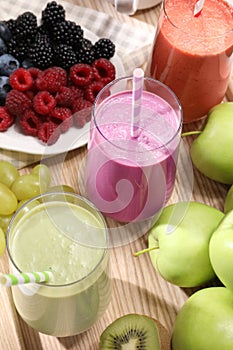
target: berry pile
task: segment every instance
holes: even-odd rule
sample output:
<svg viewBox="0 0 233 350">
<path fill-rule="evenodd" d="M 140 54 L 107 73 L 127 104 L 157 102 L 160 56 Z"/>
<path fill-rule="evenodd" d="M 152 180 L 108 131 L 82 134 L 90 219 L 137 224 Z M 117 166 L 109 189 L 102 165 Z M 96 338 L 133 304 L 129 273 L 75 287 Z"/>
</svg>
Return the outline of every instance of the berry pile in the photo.
<svg viewBox="0 0 233 350">
<path fill-rule="evenodd" d="M 39 19 L 40 24 L 37 23 L 37 17 L 32 12 L 28 11 L 21 14 L 15 19 L 10 19 L 1 23 L 0 28 L 0 36 L 3 42 L 0 46 L 0 52 L 6 53 L 12 55 L 25 68 L 32 66 L 44 69 L 54 65 L 67 69 L 76 63 L 85 63 L 92 64 L 94 60 L 102 57 L 108 59 L 113 58 L 115 51 L 115 46 L 110 39 L 104 38 L 99 39 L 96 43 L 92 43 L 84 37 L 84 33 L 81 26 L 72 21 L 66 19 L 65 9 L 55 1 L 48 2 Z M 2 37 L 1 32 L 5 33 Z"/>
<path fill-rule="evenodd" d="M 77 63 L 70 67 L 69 73 L 63 68 L 56 66 L 50 67 L 44 70 L 35 67 L 25 68 L 21 67 L 15 70 L 9 77 L 9 82 L 11 89 L 6 96 L 5 105 L 0 107 L 0 131 L 6 131 L 16 120 L 24 134 L 36 137 L 43 142 L 49 145 L 53 144 L 57 141 L 61 134 L 67 131 L 73 125 L 79 128 L 83 127 L 91 118 L 91 109 L 95 98 L 98 93 L 104 86 L 115 78 L 115 67 L 107 58 L 101 58 L 93 61 L 92 65 L 84 63 Z"/>
<path fill-rule="evenodd" d="M 115 68 L 109 60 L 115 55 L 115 46 L 111 40 L 106 38 L 100 38 L 97 42 L 93 43 L 85 37 L 81 26 L 67 19 L 65 10 L 62 5 L 53 1 L 48 3 L 41 13 L 39 20 L 32 12 L 28 11 L 21 14 L 16 18 L 0 22 L 0 132 L 5 131 L 18 119 L 22 130 L 27 134 L 39 137 L 44 143 L 54 143 L 58 138 L 61 132 L 65 132 L 73 122 L 78 127 L 82 127 L 90 117 L 90 109 L 96 95 L 102 87 L 115 78 Z M 57 124 L 63 124 L 59 129 L 55 131 Z M 53 138 L 49 139 L 50 134 L 54 134 Z"/>
</svg>

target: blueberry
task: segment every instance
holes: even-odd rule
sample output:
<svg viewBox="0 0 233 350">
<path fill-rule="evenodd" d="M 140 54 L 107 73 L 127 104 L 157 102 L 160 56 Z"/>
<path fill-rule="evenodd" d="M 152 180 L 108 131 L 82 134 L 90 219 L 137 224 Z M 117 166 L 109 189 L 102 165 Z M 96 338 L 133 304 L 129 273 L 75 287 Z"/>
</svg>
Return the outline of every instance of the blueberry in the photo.
<svg viewBox="0 0 233 350">
<path fill-rule="evenodd" d="M 1 55 L 7 52 L 7 48 L 3 39 L 0 37 L 0 55 Z"/>
<path fill-rule="evenodd" d="M 3 75 L 8 76 L 15 70 L 20 67 L 20 63 L 19 62 L 16 58 L 9 54 L 4 54 L 0 56 L 0 75 Z"/>
<path fill-rule="evenodd" d="M 11 89 L 11 87 L 9 81 L 9 77 L 7 76 L 0 76 L 0 104 L 2 107 L 5 103 L 5 101 L 7 94 Z"/>
<path fill-rule="evenodd" d="M 3 22 L 0 22 L 0 37 L 6 42 L 8 42 L 10 39 L 12 35 L 11 31 L 10 30 L 7 25 Z"/>
<path fill-rule="evenodd" d="M 26 69 L 27 69 L 34 66 L 33 62 L 28 59 L 24 59 L 21 64 L 22 67 Z"/>
</svg>

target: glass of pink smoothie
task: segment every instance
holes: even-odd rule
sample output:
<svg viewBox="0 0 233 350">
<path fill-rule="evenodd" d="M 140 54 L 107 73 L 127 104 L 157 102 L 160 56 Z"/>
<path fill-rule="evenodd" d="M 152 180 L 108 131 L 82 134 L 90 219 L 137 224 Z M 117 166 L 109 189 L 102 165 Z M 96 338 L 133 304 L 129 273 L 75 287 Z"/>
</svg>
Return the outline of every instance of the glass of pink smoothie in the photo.
<svg viewBox="0 0 233 350">
<path fill-rule="evenodd" d="M 163 0 L 159 21 L 151 55 L 147 68 L 147 75 L 157 79 L 171 88 L 180 100 L 183 111 L 183 119 L 184 123 L 192 122 L 203 118 L 212 107 L 222 101 L 226 92 L 230 77 L 233 54 L 233 8 L 231 4 L 224 0 L 205 0 L 203 8 L 198 16 L 194 16 L 194 12 L 195 0 Z"/>
<path fill-rule="evenodd" d="M 151 78 L 145 78 L 142 95 L 138 137 L 131 136 L 132 96 L 132 77 L 125 77 L 116 80 L 104 87 L 98 95 L 94 104 L 86 166 L 85 184 L 87 195 L 100 211 L 109 217 L 120 222 L 140 222 L 146 219 L 151 218 L 161 210 L 171 195 L 174 185 L 182 122 L 182 109 L 176 96 L 167 86 Z"/>
</svg>

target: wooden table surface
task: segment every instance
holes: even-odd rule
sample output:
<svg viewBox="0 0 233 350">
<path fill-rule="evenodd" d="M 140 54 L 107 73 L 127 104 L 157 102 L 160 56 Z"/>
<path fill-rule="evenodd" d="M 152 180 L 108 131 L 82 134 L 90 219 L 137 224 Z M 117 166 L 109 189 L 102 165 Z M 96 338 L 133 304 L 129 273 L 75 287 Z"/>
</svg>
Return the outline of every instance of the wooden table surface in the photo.
<svg viewBox="0 0 233 350">
<path fill-rule="evenodd" d="M 0 297 L 0 350 L 52 350 L 63 349 L 94 350 L 99 348 L 98 344 L 100 335 L 107 325 L 117 318 L 128 313 L 138 313 L 151 316 L 159 321 L 163 342 L 163 350 L 169 349 L 169 342 L 173 324 L 177 313 L 188 297 L 195 289 L 183 289 L 166 282 L 156 273 L 150 261 L 148 254 L 135 258 L 132 253 L 147 247 L 147 234 L 122 246 L 110 249 L 110 255 L 113 284 L 113 291 L 110 305 L 100 320 L 88 331 L 80 335 L 64 338 L 57 338 L 39 333 L 26 325 L 18 315 L 13 306 L 10 289 L 2 289 Z M 190 199 L 202 202 L 223 210 L 224 201 L 228 187 L 209 180 L 193 169 L 194 181 L 190 194 Z M 80 189 L 77 181 L 77 176 L 86 153 L 86 145 L 67 154 L 61 168 L 59 157 L 51 161 L 51 168 L 54 182 L 61 182 L 73 186 L 78 193 Z M 117 13 L 113 7 L 105 0 L 68 0 L 72 3 L 105 12 L 122 21 L 132 22 L 132 18 L 154 25 L 156 24 L 160 6 L 159 5 L 151 9 L 139 11 L 132 17 L 125 17 Z M 173 195 L 169 203 L 176 202 L 182 191 L 182 181 L 177 181 Z M 0 271 L 8 272 L 8 259 L 6 253 L 0 260 Z M 193 138 L 188 138 L 183 141 L 183 148 L 189 148 Z M 188 181 L 192 174 L 185 174 L 185 168 L 181 166 L 180 179 L 184 174 Z M 233 81 L 231 79 L 231 86 L 228 91 L 227 97 L 233 101 L 232 87 Z M 187 129 L 192 129 L 194 125 L 189 125 Z M 29 167 L 21 172 L 30 171 Z"/>
</svg>

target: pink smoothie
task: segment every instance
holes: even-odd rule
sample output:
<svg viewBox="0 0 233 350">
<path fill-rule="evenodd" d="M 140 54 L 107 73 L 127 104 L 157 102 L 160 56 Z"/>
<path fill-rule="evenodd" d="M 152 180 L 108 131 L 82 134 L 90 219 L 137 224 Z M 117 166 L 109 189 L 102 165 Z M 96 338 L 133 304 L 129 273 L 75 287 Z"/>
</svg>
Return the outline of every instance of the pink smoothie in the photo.
<svg viewBox="0 0 233 350">
<path fill-rule="evenodd" d="M 174 111 L 165 100 L 149 92 L 143 91 L 140 130 L 138 138 L 132 138 L 130 134 L 130 122 L 132 106 L 132 92 L 125 91 L 114 95 L 108 98 L 98 107 L 95 116 L 96 125 L 92 125 L 87 160 L 86 185 L 88 197 L 106 215 L 122 222 L 138 221 L 150 218 L 162 208 L 171 194 L 174 185 L 180 133 L 180 124 Z"/>
<path fill-rule="evenodd" d="M 180 100 L 183 109 L 184 117 L 184 122 L 189 122 L 197 120 L 205 116 L 211 107 L 221 102 L 227 89 L 231 70 L 231 63 L 233 48 L 233 10 L 227 2 L 220 0 L 205 0 L 204 6 L 199 16 L 195 17 L 193 13 L 196 0 L 164 0 L 164 8 L 160 20 L 155 38 L 152 56 L 147 68 L 147 75 L 159 80 L 171 88 Z"/>
</svg>

